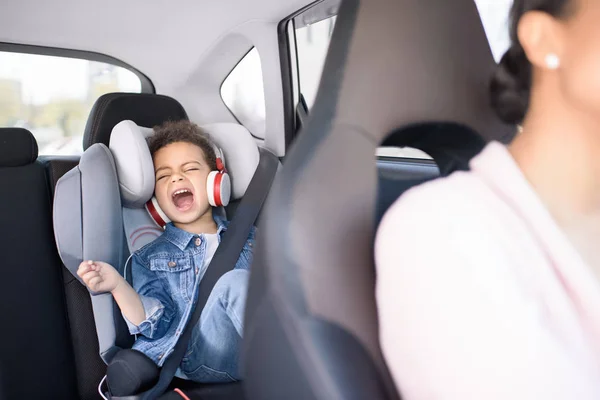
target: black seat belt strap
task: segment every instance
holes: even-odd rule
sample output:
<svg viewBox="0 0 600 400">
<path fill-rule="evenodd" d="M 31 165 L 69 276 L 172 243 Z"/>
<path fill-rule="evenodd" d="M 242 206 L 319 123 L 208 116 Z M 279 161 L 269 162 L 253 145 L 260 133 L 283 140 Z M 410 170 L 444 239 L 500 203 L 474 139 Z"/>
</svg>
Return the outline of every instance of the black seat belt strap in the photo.
<svg viewBox="0 0 600 400">
<path fill-rule="evenodd" d="M 141 398 L 145 400 L 156 399 L 165 392 L 173 378 L 182 360 L 190 340 L 192 331 L 199 319 L 213 288 L 222 275 L 234 268 L 245 243 L 265 201 L 276 174 L 279 162 L 276 156 L 264 149 L 260 149 L 260 160 L 252 179 L 237 209 L 234 217 L 231 221 L 200 283 L 197 300 L 193 308 L 192 315 L 171 354 L 165 362 L 161 370 L 159 379 L 155 386 L 142 394 Z"/>
</svg>

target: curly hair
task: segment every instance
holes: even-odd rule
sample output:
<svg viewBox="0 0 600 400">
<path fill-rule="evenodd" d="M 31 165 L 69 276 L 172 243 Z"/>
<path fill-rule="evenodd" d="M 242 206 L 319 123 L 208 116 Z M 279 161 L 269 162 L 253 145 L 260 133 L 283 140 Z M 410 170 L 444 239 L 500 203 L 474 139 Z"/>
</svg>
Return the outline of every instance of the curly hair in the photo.
<svg viewBox="0 0 600 400">
<path fill-rule="evenodd" d="M 213 170 L 217 170 L 216 156 L 212 140 L 209 134 L 196 124 L 187 120 L 169 121 L 159 126 L 154 127 L 154 135 L 148 138 L 148 145 L 153 158 L 155 153 L 162 148 L 172 143 L 181 142 L 189 143 L 200 147 L 204 154 L 208 166 Z"/>
</svg>

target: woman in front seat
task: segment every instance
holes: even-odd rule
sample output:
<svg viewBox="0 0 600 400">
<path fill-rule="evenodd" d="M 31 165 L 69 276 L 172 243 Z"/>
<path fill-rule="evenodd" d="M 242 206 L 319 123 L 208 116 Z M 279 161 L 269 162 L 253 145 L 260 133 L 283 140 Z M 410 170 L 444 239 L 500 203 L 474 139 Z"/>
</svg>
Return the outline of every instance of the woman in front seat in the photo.
<svg viewBox="0 0 600 400">
<path fill-rule="evenodd" d="M 600 7 L 599 0 L 515 0 L 511 14 L 511 47 L 504 56 L 490 86 L 493 103 L 501 118 L 523 127 L 509 148 L 493 142 L 471 162 L 471 171 L 457 173 L 407 192 L 387 213 L 378 232 L 375 251 L 378 281 L 377 296 L 381 327 L 380 335 L 383 353 L 404 400 L 427 399 L 492 399 L 600 400 L 600 198 Z"/>
</svg>

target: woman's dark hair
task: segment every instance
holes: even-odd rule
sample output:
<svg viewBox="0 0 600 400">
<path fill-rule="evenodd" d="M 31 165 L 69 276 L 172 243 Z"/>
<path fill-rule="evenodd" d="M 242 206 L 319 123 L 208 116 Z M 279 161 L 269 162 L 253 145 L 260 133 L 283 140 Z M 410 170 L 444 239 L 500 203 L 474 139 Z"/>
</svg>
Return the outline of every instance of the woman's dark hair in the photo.
<svg viewBox="0 0 600 400">
<path fill-rule="evenodd" d="M 501 119 L 510 124 L 518 124 L 523 121 L 529 105 L 532 76 L 532 67 L 518 39 L 518 27 L 521 16 L 530 11 L 541 11 L 557 18 L 564 18 L 570 10 L 570 5 L 576 0 L 514 0 L 510 15 L 510 32 L 511 46 L 502 58 L 491 81 L 490 90 L 492 105 Z"/>
</svg>

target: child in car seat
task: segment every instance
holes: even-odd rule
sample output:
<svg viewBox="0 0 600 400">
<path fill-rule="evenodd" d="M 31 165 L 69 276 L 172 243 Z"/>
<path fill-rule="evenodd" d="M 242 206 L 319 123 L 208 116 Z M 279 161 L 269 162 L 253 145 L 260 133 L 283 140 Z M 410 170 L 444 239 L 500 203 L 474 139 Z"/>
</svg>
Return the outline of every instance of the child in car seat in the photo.
<svg viewBox="0 0 600 400">
<path fill-rule="evenodd" d="M 133 349 L 142 352 L 160 367 L 172 351 L 190 316 L 199 283 L 220 242 L 221 235 L 228 227 L 227 221 L 214 214 L 207 191 L 207 181 L 210 171 L 217 171 L 217 155 L 208 135 L 196 125 L 187 121 L 167 122 L 158 128 L 148 142 L 155 169 L 155 199 L 171 222 L 167 224 L 163 235 L 134 253 L 132 259 L 133 288 L 110 264 L 98 261 L 85 261 L 79 266 L 78 274 L 90 290 L 97 292 L 111 292 L 122 312 L 131 334 L 137 336 Z M 213 288 L 199 321 L 193 330 L 191 339 L 177 375 L 198 382 L 228 382 L 240 379 L 238 360 L 250 264 L 252 259 L 253 228 L 234 269 L 223 275 Z"/>
</svg>

